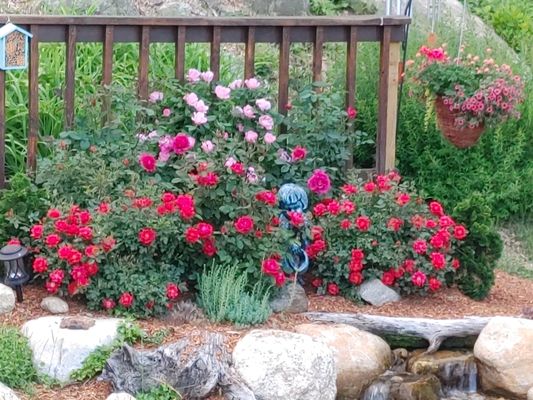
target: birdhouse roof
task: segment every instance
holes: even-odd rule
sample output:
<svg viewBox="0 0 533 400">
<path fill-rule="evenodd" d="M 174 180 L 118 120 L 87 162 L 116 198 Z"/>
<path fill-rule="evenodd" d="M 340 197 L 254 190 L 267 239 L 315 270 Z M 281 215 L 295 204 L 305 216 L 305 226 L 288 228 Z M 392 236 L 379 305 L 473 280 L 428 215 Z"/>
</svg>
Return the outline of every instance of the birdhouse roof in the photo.
<svg viewBox="0 0 533 400">
<path fill-rule="evenodd" d="M 31 38 L 33 35 L 25 30 L 10 22 L 8 22 L 8 23 L 1 27 L 0 28 L 0 38 L 3 38 L 12 33 L 17 31 Z"/>
</svg>

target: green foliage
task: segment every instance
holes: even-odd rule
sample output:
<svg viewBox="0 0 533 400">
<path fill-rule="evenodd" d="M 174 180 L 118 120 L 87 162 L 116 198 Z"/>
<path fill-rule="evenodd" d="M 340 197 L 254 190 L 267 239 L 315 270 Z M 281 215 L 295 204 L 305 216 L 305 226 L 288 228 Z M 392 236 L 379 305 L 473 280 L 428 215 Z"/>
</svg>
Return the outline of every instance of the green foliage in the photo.
<svg viewBox="0 0 533 400">
<path fill-rule="evenodd" d="M 164 384 L 154 388 L 147 392 L 137 394 L 136 397 L 137 400 L 181 400 L 181 395 L 174 389 L 168 385 Z"/>
<path fill-rule="evenodd" d="M 209 319 L 215 322 L 230 321 L 238 325 L 252 325 L 262 323 L 270 316 L 271 312 L 269 304 L 270 288 L 260 281 L 256 282 L 250 290 L 247 276 L 238 266 L 220 265 L 203 272 L 199 279 L 198 286 L 198 303 L 204 310 Z"/>
<path fill-rule="evenodd" d="M 359 15 L 376 13 L 377 9 L 375 5 L 362 0 L 310 0 L 310 12 L 315 15 L 333 15 L 341 12 L 348 11 Z"/>
<path fill-rule="evenodd" d="M 459 258 L 461 262 L 460 274 L 458 278 L 458 284 L 461 291 L 473 299 L 480 300 L 488 295 L 494 282 L 494 270 L 497 261 L 501 256 L 503 244 L 493 224 L 490 209 L 481 193 L 474 193 L 468 198 L 458 204 L 453 211 L 453 216 L 460 222 L 468 225 L 469 233 L 463 245 L 459 250 Z"/>
<path fill-rule="evenodd" d="M 71 373 L 71 379 L 78 381 L 86 381 L 91 379 L 100 373 L 103 369 L 112 352 L 126 344 L 132 345 L 138 342 L 159 345 L 167 334 L 168 336 L 168 331 L 162 330 L 158 331 L 152 335 L 148 335 L 139 325 L 132 321 L 121 322 L 118 328 L 118 334 L 116 339 L 109 345 L 99 347 L 92 352 L 84 361 L 81 368 Z"/>
<path fill-rule="evenodd" d="M 17 173 L 12 178 L 7 189 L 0 190 L 0 244 L 3 245 L 10 237 L 21 237 L 23 232 L 27 231 L 29 226 L 40 218 L 46 209 L 47 192 L 33 184 L 29 177 L 22 173 Z"/>
<path fill-rule="evenodd" d="M 2 382 L 9 387 L 16 389 L 27 389 L 37 378 L 37 373 L 32 362 L 32 353 L 27 340 L 19 331 L 17 328 L 3 325 L 0 325 L 0 378 Z"/>
</svg>

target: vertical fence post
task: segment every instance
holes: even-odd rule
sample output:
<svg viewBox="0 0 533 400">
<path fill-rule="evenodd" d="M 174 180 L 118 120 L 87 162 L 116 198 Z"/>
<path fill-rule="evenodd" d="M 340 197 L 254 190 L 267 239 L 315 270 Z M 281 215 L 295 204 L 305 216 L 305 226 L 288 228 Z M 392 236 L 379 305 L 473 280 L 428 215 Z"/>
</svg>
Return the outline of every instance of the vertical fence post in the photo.
<svg viewBox="0 0 533 400">
<path fill-rule="evenodd" d="M 32 40 L 30 42 L 30 52 L 29 73 L 28 77 L 29 83 L 29 124 L 27 148 L 27 168 L 29 173 L 35 175 L 36 167 L 37 149 L 39 129 L 39 50 L 38 25 L 31 25 L 30 29 L 33 36 Z"/>
<path fill-rule="evenodd" d="M 142 26 L 141 31 L 141 40 L 139 48 L 140 55 L 139 53 L 138 88 L 138 95 L 140 99 L 146 100 L 148 97 L 148 78 L 149 58 L 150 36 L 150 26 Z"/>
<path fill-rule="evenodd" d="M 74 126 L 75 103 L 75 80 L 76 58 L 76 42 L 77 30 L 76 26 L 70 25 L 67 30 L 66 64 L 65 77 L 65 93 L 64 97 L 65 119 L 65 129 L 69 130 Z"/>
<path fill-rule="evenodd" d="M 5 165 L 5 139 L 6 125 L 5 98 L 5 71 L 0 70 L 0 189 L 5 187 L 6 180 Z"/>
<path fill-rule="evenodd" d="M 391 28 L 387 26 L 383 28 L 383 38 L 381 43 L 380 64 L 379 99 L 378 112 L 378 121 L 376 165 L 377 172 L 381 174 L 387 171 L 394 169 L 395 165 L 396 139 L 396 130 L 399 78 L 400 46 L 400 42 L 391 42 Z"/>
<path fill-rule="evenodd" d="M 112 82 L 113 58 L 114 30 L 114 26 L 106 26 L 105 31 L 103 53 L 103 63 L 102 86 L 110 86 Z M 105 93 L 102 103 L 103 119 L 103 123 L 110 121 L 111 105 L 112 100 L 110 93 Z"/>
<path fill-rule="evenodd" d="M 288 102 L 289 78 L 289 68 L 290 46 L 290 27 L 283 27 L 282 31 L 280 47 L 279 64 L 278 91 L 278 112 L 286 116 L 287 110 L 286 106 Z"/>
<path fill-rule="evenodd" d="M 351 25 L 349 32 L 349 36 L 347 45 L 346 62 L 346 98 L 345 102 L 346 108 L 353 107 L 355 106 L 356 80 L 357 52 L 357 28 Z M 348 158 L 346 162 L 345 169 L 352 169 L 354 165 L 353 154 L 353 142 L 349 139 L 348 146 Z"/>
<path fill-rule="evenodd" d="M 221 29 L 218 25 L 213 27 L 211 42 L 210 51 L 210 68 L 213 73 L 213 79 L 215 82 L 219 80 L 220 68 L 220 57 L 221 35 Z"/>
<path fill-rule="evenodd" d="M 255 27 L 251 26 L 248 29 L 246 42 L 245 47 L 245 66 L 244 75 L 245 79 L 249 79 L 253 77 L 255 73 Z"/>
<path fill-rule="evenodd" d="M 184 81 L 185 55 L 186 33 L 186 26 L 179 26 L 177 30 L 177 35 L 175 47 L 175 78 L 181 81 Z"/>
</svg>

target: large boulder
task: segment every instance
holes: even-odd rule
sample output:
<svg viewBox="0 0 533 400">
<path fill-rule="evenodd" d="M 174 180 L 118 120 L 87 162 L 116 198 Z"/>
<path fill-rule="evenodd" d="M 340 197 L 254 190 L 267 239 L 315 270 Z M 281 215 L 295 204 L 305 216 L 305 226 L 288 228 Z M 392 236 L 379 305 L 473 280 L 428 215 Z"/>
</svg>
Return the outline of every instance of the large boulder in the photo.
<svg viewBox="0 0 533 400">
<path fill-rule="evenodd" d="M 19 399 L 13 390 L 12 390 L 8 387 L 0 382 L 0 400 L 19 400 Z"/>
<path fill-rule="evenodd" d="M 238 341 L 233 353 L 233 362 L 235 369 L 254 393 L 258 400 L 334 400 L 336 395 L 336 375 L 334 355 L 328 346 L 305 335 L 291 332 L 276 330 L 253 330 Z"/>
<path fill-rule="evenodd" d="M 525 399 L 528 391 L 533 385 L 533 320 L 505 317 L 494 317 L 481 332 L 474 347 L 474 354 L 477 360 L 481 384 L 484 391 Z"/>
<path fill-rule="evenodd" d="M 38 371 L 63 383 L 69 382 L 71 372 L 81 367 L 84 360 L 99 346 L 108 345 L 117 338 L 117 330 L 120 319 L 96 319 L 94 325 L 87 329 L 65 329 L 60 327 L 63 317 L 57 316 L 48 316 L 28 321 L 22 326 L 22 333 L 29 339 L 29 343 L 33 353 L 33 363 Z"/>
<path fill-rule="evenodd" d="M 129 394 L 124 392 L 121 392 L 117 393 L 113 393 L 108 396 L 106 400 L 136 400 L 136 398 Z"/>
<path fill-rule="evenodd" d="M 13 290 L 9 287 L 3 284 L 0 284 L 0 314 L 10 313 L 15 307 L 15 295 Z"/>
<path fill-rule="evenodd" d="M 337 373 L 336 383 L 337 387 L 337 399 L 344 400 L 359 399 L 365 388 L 390 367 L 392 355 L 390 347 L 384 340 L 377 336 L 348 325 L 340 324 L 331 325 L 315 324 L 303 324 L 295 328 L 297 332 L 308 335 L 325 344 L 332 350 L 335 358 Z"/>
</svg>

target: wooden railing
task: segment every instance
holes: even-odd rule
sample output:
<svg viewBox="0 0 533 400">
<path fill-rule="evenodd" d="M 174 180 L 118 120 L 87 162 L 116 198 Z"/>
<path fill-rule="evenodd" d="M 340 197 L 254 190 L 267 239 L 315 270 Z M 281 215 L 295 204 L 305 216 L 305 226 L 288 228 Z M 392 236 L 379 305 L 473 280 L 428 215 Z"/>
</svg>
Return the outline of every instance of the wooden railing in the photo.
<svg viewBox="0 0 533 400">
<path fill-rule="evenodd" d="M 322 81 L 323 45 L 328 42 L 343 42 L 347 44 L 346 61 L 346 106 L 354 106 L 355 100 L 357 47 L 359 42 L 380 42 L 379 92 L 376 151 L 376 171 L 381 172 L 394 168 L 398 82 L 399 78 L 400 44 L 404 38 L 405 27 L 411 20 L 405 17 L 382 17 L 376 16 L 330 17 L 191 18 L 65 17 L 47 16 L 9 16 L 12 22 L 30 31 L 33 35 L 30 45 L 28 82 L 29 88 L 28 110 L 29 118 L 27 149 L 27 166 L 30 171 L 35 171 L 36 167 L 39 132 L 39 43 L 66 43 L 66 60 L 64 102 L 66 129 L 73 127 L 75 115 L 76 43 L 103 43 L 103 62 L 102 85 L 110 85 L 112 81 L 114 43 L 134 42 L 139 44 L 139 60 L 137 86 L 139 98 L 147 98 L 149 90 L 149 48 L 151 43 L 175 43 L 175 77 L 184 80 L 185 43 L 210 43 L 210 67 L 216 80 L 219 76 L 221 43 L 245 43 L 243 77 L 248 78 L 254 75 L 255 48 L 257 43 L 279 44 L 278 104 L 280 113 L 285 113 L 289 90 L 289 60 L 291 43 L 313 43 L 312 77 L 314 81 Z M 5 72 L 0 70 L 0 187 L 5 184 L 6 87 Z M 0 16 L 0 21 L 6 21 L 8 16 Z"/>
</svg>

